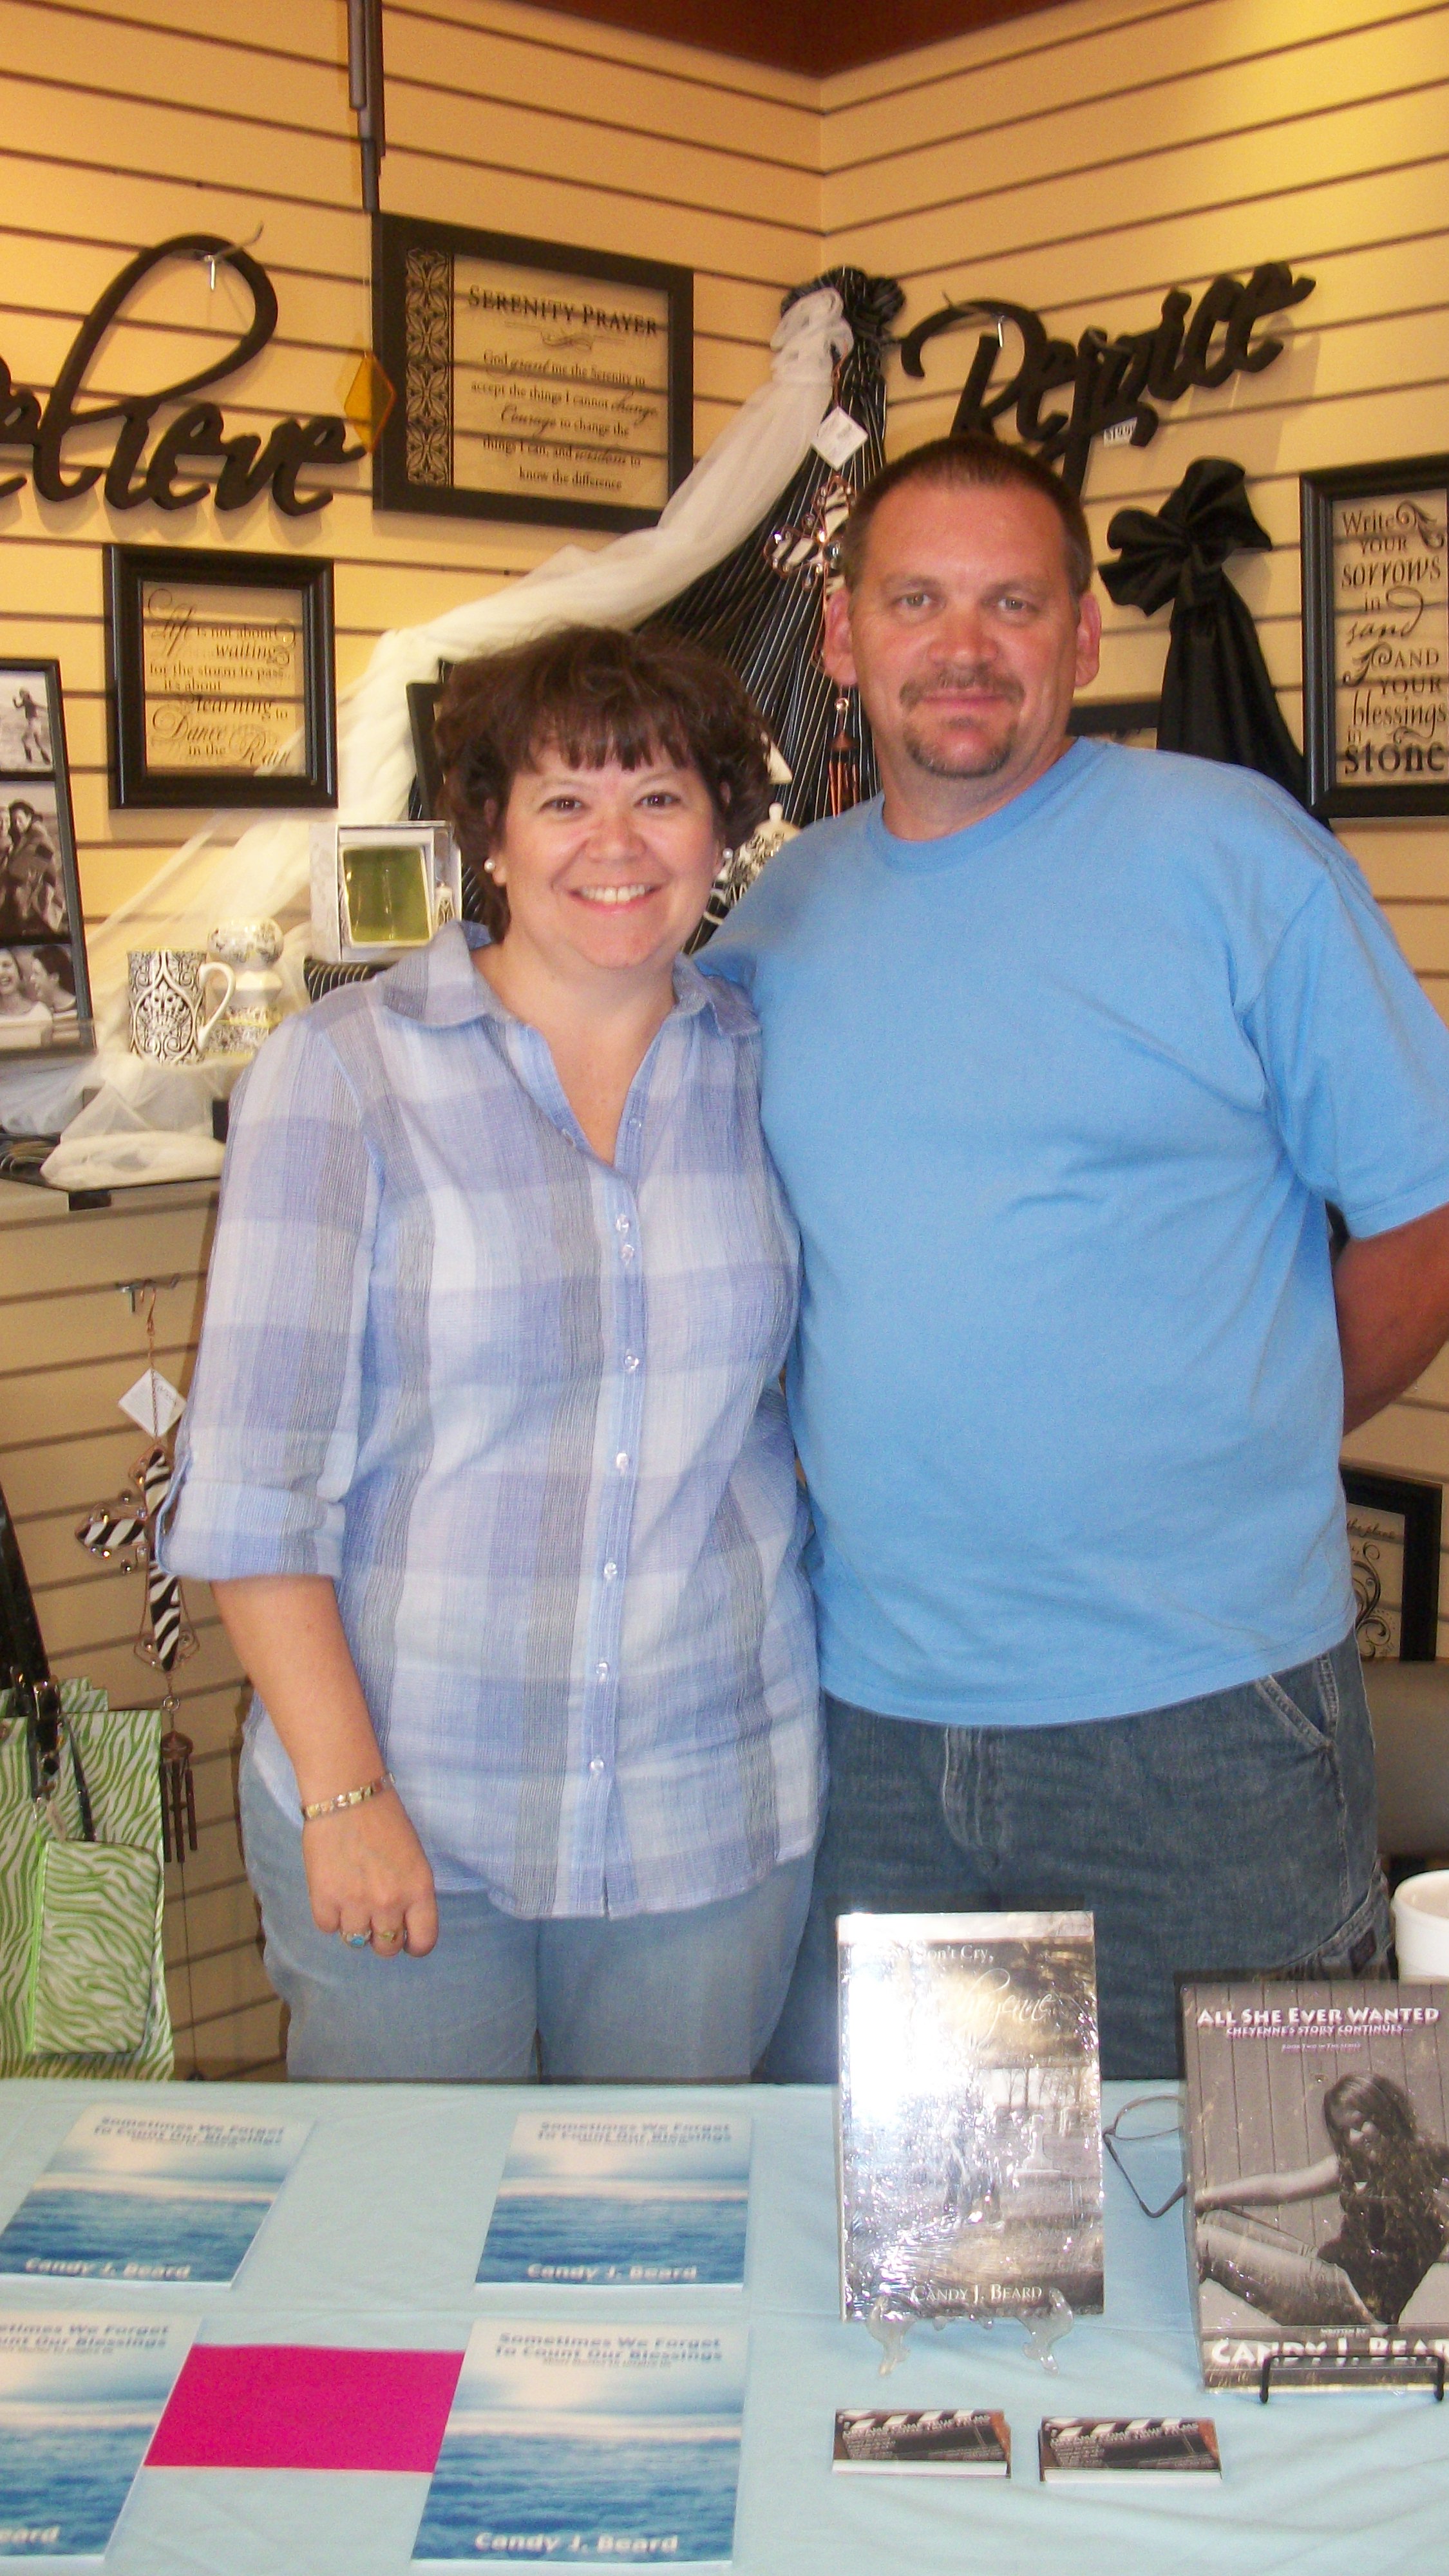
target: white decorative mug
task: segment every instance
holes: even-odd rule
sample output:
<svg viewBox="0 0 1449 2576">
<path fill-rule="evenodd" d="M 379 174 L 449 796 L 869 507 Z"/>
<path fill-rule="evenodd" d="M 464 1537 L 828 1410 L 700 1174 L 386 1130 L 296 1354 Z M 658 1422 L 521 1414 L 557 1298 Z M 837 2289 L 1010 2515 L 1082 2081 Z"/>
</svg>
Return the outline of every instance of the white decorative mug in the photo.
<svg viewBox="0 0 1449 2576">
<path fill-rule="evenodd" d="M 1417 1874 L 1401 1882 L 1393 1898 L 1392 1909 L 1400 1983 L 1449 1982 L 1449 1869 Z"/>
<path fill-rule="evenodd" d="M 271 918 L 225 921 L 212 930 L 208 943 L 210 955 L 235 969 L 234 995 L 223 1007 L 211 1041 L 212 1053 L 248 1058 L 257 1052 L 282 1018 L 282 978 L 274 969 L 283 949 L 283 933 Z"/>
<path fill-rule="evenodd" d="M 236 977 L 230 965 L 191 948 L 128 951 L 128 978 L 131 1050 L 135 1055 L 169 1066 L 198 1062 L 206 1054 L 212 1033 L 234 995 Z M 207 1014 L 205 987 L 210 978 L 220 978 L 225 989 L 215 1007 Z"/>
</svg>

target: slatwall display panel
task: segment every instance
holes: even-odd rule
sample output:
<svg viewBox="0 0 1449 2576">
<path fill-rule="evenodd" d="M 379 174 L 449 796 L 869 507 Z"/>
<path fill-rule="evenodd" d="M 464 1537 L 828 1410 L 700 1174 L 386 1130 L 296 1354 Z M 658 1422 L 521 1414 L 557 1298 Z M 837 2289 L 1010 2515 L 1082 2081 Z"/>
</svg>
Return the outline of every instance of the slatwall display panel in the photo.
<svg viewBox="0 0 1449 2576">
<path fill-rule="evenodd" d="M 370 330 L 369 250 L 346 81 L 343 14 L 328 0 L 303 0 L 283 13 L 171 0 L 74 7 L 61 0 L 0 0 L 0 348 L 18 382 L 49 386 L 87 309 L 136 248 L 196 228 L 254 244 L 279 294 L 279 330 L 258 359 L 214 389 L 231 429 L 267 434 L 278 418 L 337 409 Z M 812 273 L 819 260 L 819 115 L 813 83 L 498 0 L 438 0 L 386 9 L 388 148 L 382 197 L 389 210 L 682 262 L 696 271 L 695 444 L 702 451 L 763 377 L 782 291 Z M 113 511 L 98 497 L 39 506 L 30 491 L 0 506 L 7 543 L 0 653 L 59 652 L 64 684 L 86 915 L 99 920 L 145 880 L 200 817 L 110 813 L 106 780 L 101 546 L 115 539 L 319 553 L 335 559 L 339 680 L 359 674 L 380 631 L 429 618 L 517 577 L 577 532 L 373 512 L 365 462 L 329 474 L 337 498 L 308 519 L 286 518 L 266 496 L 239 513 Z M 85 391 L 90 400 L 167 382 L 223 353 L 250 318 L 246 290 L 223 269 L 214 290 L 202 267 L 153 276 L 99 352 Z M 106 459 L 112 433 L 96 431 L 67 442 L 75 463 Z"/>
<path fill-rule="evenodd" d="M 1038 310 L 1052 334 L 1075 340 L 1090 323 L 1112 332 L 1149 327 L 1170 287 L 1198 293 L 1215 275 L 1277 258 L 1317 280 L 1313 296 L 1271 326 L 1288 344 L 1273 367 L 1167 408 L 1151 445 L 1094 449 L 1083 498 L 1099 559 L 1113 512 L 1127 503 L 1157 509 L 1200 454 L 1239 460 L 1274 553 L 1234 560 L 1289 727 L 1302 740 L 1298 475 L 1314 468 L 1444 449 L 1449 308 L 1449 9 L 1357 0 L 1194 1 L 1167 7 L 1078 0 L 1068 6 L 831 79 L 822 86 L 826 255 L 897 274 L 907 294 L 903 330 L 950 299 L 995 294 Z M 1370 879 L 1431 1002 L 1449 1020 L 1449 825 L 1426 819 L 1348 825 L 1341 836 Z M 1356 1464 L 1449 1480 L 1449 1365 L 1439 1360 L 1409 1394 L 1345 1443 Z M 947 430 L 978 333 L 971 327 L 929 345 L 923 384 L 892 370 L 887 437 L 892 453 Z M 1149 619 L 1105 600 L 1100 697 L 1155 695 L 1167 646 L 1168 612 Z M 1449 1563 L 1440 1648 L 1449 1655 Z"/>
<path fill-rule="evenodd" d="M 74 1529 L 89 1507 L 116 1494 L 147 1445 L 146 1436 L 118 1410 L 118 1400 L 146 1367 L 144 1300 L 133 1317 L 119 1281 L 144 1278 L 166 1281 L 156 1300 L 156 1363 L 183 1390 L 189 1382 L 215 1208 L 214 1192 L 200 1188 L 138 1193 L 106 1210 L 70 1213 L 63 1200 L 0 1183 L 0 1482 L 11 1508 L 51 1665 L 59 1675 L 84 1675 L 108 1689 L 114 1704 L 155 1704 L 161 1678 L 133 1653 L 143 1600 L 141 1578 L 101 1564 L 78 1545 Z M 199 1649 L 175 1668 L 176 1723 L 194 1742 L 198 1850 L 167 1871 L 166 1941 L 179 2073 L 280 2072 L 280 2009 L 260 1967 L 255 1907 L 242 1870 L 235 1820 L 232 1755 L 246 1688 L 204 1585 L 186 1590 Z"/>
</svg>

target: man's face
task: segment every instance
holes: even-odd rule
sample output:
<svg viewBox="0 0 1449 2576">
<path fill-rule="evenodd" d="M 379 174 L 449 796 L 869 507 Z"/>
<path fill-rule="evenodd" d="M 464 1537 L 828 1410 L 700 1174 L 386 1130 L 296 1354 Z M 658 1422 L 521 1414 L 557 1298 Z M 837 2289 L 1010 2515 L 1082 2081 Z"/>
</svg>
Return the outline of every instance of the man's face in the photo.
<svg viewBox="0 0 1449 2576">
<path fill-rule="evenodd" d="M 994 811 L 1044 772 L 1061 751 L 1073 690 L 1096 674 L 1101 617 L 1090 594 L 1077 603 L 1069 585 L 1063 525 L 1049 499 L 1024 486 L 976 487 L 919 482 L 901 485 L 881 503 L 872 522 L 862 575 L 854 593 L 836 592 L 827 606 L 825 666 L 841 683 L 858 685 L 873 731 L 886 789 L 886 821 L 907 837 L 932 837 Z"/>
</svg>

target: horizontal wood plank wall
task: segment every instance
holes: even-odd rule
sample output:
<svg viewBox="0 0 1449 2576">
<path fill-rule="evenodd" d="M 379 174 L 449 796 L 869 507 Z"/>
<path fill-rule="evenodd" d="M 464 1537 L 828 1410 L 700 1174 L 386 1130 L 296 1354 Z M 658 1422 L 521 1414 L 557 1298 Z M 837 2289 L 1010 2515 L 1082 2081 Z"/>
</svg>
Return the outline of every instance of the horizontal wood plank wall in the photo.
<svg viewBox="0 0 1449 2576">
<path fill-rule="evenodd" d="M 1073 4 L 824 83 L 825 255 L 896 276 L 908 294 L 902 329 L 952 299 L 995 293 L 1038 310 L 1054 334 L 1074 340 L 1089 323 L 1113 332 L 1150 325 L 1168 288 L 1199 289 L 1216 274 L 1279 258 L 1317 279 L 1314 295 L 1282 322 L 1289 348 L 1270 369 L 1170 407 L 1152 444 L 1095 450 L 1083 494 L 1099 558 L 1113 511 L 1128 501 L 1157 509 L 1196 456 L 1222 454 L 1242 463 L 1274 553 L 1235 561 L 1289 725 L 1301 741 L 1298 477 L 1305 470 L 1449 448 L 1449 160 L 1449 8 L 1348 0 L 1180 0 L 1173 6 L 1075 0 Z M 1449 1019 L 1449 823 L 1359 824 L 1344 831 L 1435 1005 Z M 1346 1445 L 1353 1461 L 1449 1481 L 1449 1357 Z M 929 344 L 924 385 L 893 374 L 887 443 L 895 451 L 947 430 L 976 336 L 969 330 Z M 1101 697 L 1155 694 L 1169 621 L 1106 603 Z M 1445 1554 L 1439 1652 L 1449 1655 L 1449 1550 Z"/>
<path fill-rule="evenodd" d="M 260 358 L 217 390 L 231 426 L 265 431 L 278 416 L 336 409 L 370 328 L 368 238 L 345 74 L 345 11 L 332 0 L 258 9 L 248 0 L 0 0 L 0 349 L 18 382 L 49 386 L 86 310 L 136 248 L 197 228 L 255 244 L 279 293 L 279 333 Z M 782 290 L 814 273 L 819 257 L 818 103 L 814 83 L 495 0 L 387 0 L 388 132 L 382 199 L 389 210 L 677 261 L 696 270 L 696 449 L 702 449 L 764 375 Z M 184 1387 L 189 1381 L 213 1208 L 208 1192 L 151 1192 L 89 1215 L 0 1183 L 0 1480 L 14 1510 L 55 1669 L 102 1680 L 119 1702 L 145 1698 L 149 1676 L 132 1654 L 139 1589 L 85 1557 L 72 1532 L 86 1506 L 116 1491 L 145 1443 L 116 1407 L 144 1361 L 144 1332 L 113 1283 L 134 1276 L 178 1278 L 157 1304 L 158 1361 Z M 327 554 L 336 561 L 339 678 L 357 674 L 381 630 L 418 621 L 519 575 L 571 533 L 373 513 L 365 466 L 343 473 L 333 505 L 299 522 L 264 501 L 220 521 L 212 510 L 110 512 L 98 497 L 56 507 L 25 494 L 0 502 L 0 653 L 61 657 L 86 914 L 101 919 L 195 828 L 197 815 L 110 814 L 106 792 L 100 549 L 107 538 Z M 233 1821 L 232 1752 L 243 1689 L 207 1593 L 190 1586 L 201 1650 L 177 1674 L 181 1726 L 196 1739 L 200 1851 L 172 1880 L 169 1931 L 179 2063 L 214 2074 L 278 2066 L 279 2010 L 262 1973 Z M 156 280 L 100 355 L 89 392 L 102 396 L 173 381 L 233 339 L 248 317 L 242 292 L 197 270 Z M 109 454 L 109 438 L 74 441 L 76 460 Z"/>
</svg>

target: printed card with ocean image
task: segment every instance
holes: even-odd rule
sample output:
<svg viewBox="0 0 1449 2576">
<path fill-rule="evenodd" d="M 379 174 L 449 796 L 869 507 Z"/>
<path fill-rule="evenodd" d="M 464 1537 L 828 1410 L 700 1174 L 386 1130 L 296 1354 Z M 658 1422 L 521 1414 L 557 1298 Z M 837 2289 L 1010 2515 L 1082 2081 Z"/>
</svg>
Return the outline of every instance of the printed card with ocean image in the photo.
<svg viewBox="0 0 1449 2576">
<path fill-rule="evenodd" d="M 311 2121 L 227 2114 L 157 2112 L 149 2108 L 94 2105 L 83 2113 L 0 2234 L 0 2275 L 47 2275 L 123 2282 L 223 2285 L 230 2284 L 304 2145 Z"/>
<path fill-rule="evenodd" d="M 539 2283 L 578 2287 L 743 2286 L 751 2135 L 749 2116 L 602 2116 L 529 2111 L 517 2118 L 478 2269 L 478 2282 Z"/>
<path fill-rule="evenodd" d="M 174 2317 L 30 2311 L 0 2314 L 0 2561 L 102 2558 L 195 2331 L 195 2320 Z"/>
<path fill-rule="evenodd" d="M 451 2565 L 510 2560 L 704 2565 L 729 2561 L 732 2553 L 746 2361 L 744 2328 L 543 2326 L 489 2318 L 473 2327 L 413 2554 L 415 2564 Z"/>
</svg>

